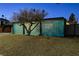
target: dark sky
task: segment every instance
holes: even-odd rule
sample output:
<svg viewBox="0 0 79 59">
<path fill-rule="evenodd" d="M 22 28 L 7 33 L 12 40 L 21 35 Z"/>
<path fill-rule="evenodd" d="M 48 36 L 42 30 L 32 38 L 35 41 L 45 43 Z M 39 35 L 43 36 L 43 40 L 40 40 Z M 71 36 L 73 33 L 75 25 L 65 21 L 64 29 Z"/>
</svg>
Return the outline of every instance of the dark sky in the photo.
<svg viewBox="0 0 79 59">
<path fill-rule="evenodd" d="M 75 3 L 71 4 L 72 3 L 58 3 L 60 4 L 52 3 L 15 3 L 17 4 L 13 3 L 3 3 L 1 4 L 0 2 L 0 18 L 3 13 L 8 20 L 12 20 L 11 19 L 13 12 L 16 12 L 23 8 L 25 8 L 29 9 L 30 8 L 43 9 L 48 13 L 48 16 L 46 16 L 50 18 L 51 17 L 66 17 L 64 18 L 68 19 L 71 13 L 74 13 L 79 20 L 79 4 Z"/>
</svg>

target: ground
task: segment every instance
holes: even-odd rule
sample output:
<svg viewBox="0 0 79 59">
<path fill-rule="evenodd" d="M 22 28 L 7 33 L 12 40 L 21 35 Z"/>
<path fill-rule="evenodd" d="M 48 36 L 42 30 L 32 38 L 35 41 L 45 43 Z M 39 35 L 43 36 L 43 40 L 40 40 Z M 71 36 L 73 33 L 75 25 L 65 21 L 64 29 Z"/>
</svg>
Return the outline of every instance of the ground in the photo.
<svg viewBox="0 0 79 59">
<path fill-rule="evenodd" d="M 62 37 L 49 37 L 35 36 L 30 36 L 16 35 L 0 35 L 0 55 L 3 56 L 73 56 L 71 55 L 75 56 L 79 56 L 79 38 L 77 37 L 72 38 Z"/>
</svg>

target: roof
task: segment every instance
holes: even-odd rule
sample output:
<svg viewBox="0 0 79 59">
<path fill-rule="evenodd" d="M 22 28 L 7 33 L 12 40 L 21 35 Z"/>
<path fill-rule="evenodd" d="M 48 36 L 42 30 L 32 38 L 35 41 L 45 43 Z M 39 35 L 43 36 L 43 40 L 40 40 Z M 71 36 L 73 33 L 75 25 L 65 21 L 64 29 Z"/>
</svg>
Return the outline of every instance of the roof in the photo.
<svg viewBox="0 0 79 59">
<path fill-rule="evenodd" d="M 1 21 L 5 22 L 4 21 L 7 23 L 4 25 L 12 25 L 12 24 L 9 20 L 2 18 L 0 18 L 0 22 Z"/>
<path fill-rule="evenodd" d="M 53 18 L 47 18 L 43 20 L 67 20 L 63 17 L 57 17 Z"/>
<path fill-rule="evenodd" d="M 9 20 L 1 18 L 0 17 L 0 21 L 4 21 L 9 22 Z"/>
</svg>

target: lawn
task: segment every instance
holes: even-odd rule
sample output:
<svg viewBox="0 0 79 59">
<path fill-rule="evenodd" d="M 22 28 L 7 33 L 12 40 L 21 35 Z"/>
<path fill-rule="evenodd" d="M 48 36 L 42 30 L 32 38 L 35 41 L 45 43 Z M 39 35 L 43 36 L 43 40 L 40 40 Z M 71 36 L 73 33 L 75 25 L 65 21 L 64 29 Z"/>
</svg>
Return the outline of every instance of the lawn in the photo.
<svg viewBox="0 0 79 59">
<path fill-rule="evenodd" d="M 79 56 L 79 38 L 73 37 L 75 38 L 71 38 L 57 37 L 49 37 L 35 36 L 30 36 L 16 35 L 7 35 L 3 36 L 0 36 L 0 55 L 3 56 L 1 55 L 6 56 Z"/>
</svg>

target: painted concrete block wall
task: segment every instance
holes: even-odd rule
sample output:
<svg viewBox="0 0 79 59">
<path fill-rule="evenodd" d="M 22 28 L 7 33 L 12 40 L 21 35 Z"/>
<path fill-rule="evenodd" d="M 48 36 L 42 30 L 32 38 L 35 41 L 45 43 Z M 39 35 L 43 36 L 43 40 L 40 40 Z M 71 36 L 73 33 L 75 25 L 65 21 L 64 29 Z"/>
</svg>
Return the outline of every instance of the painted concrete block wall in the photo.
<svg viewBox="0 0 79 59">
<path fill-rule="evenodd" d="M 14 22 L 12 31 L 14 34 L 18 34 L 23 35 L 23 26 L 20 26 L 20 23 L 15 23 Z M 31 35 L 39 35 L 40 34 L 39 29 L 39 24 L 31 33 Z M 27 26 L 27 30 L 29 25 L 28 24 L 24 24 Z M 27 36 L 27 31 L 25 29 L 25 33 Z M 31 29 L 35 26 L 34 24 Z"/>
<path fill-rule="evenodd" d="M 36 36 L 40 34 L 39 28 L 39 24 L 38 24 L 35 29 L 31 32 L 31 36 L 32 35 Z M 34 28 L 36 24 L 35 24 L 30 28 L 33 29 Z M 28 29 L 29 25 L 27 24 L 25 24 L 27 27 Z M 27 36 L 27 31 L 25 30 L 26 33 L 25 33 Z"/>
<path fill-rule="evenodd" d="M 23 26 L 20 26 L 20 23 L 14 23 L 12 29 L 12 33 L 15 34 L 23 34 Z"/>
<path fill-rule="evenodd" d="M 47 20 L 43 22 L 42 23 L 42 32 L 43 36 L 64 36 L 64 20 L 49 20 L 51 21 Z M 23 32 L 23 27 L 19 25 L 21 24 L 18 23 L 14 23 L 13 26 L 13 30 L 15 34 L 21 34 L 22 36 Z M 36 36 L 40 34 L 39 25 L 31 32 L 31 35 L 35 35 Z M 26 34 L 27 36 L 27 32 L 26 30 Z M 27 24 L 26 25 L 27 27 Z M 28 26 L 29 26 L 29 25 L 28 24 Z M 35 25 L 34 24 L 34 26 L 35 26 Z"/>
<path fill-rule="evenodd" d="M 44 22 L 42 26 L 42 32 L 44 36 L 64 36 L 64 21 L 62 20 L 58 20 L 60 21 L 56 20 L 51 21 L 53 20 L 48 21 L 48 20 Z"/>
</svg>

